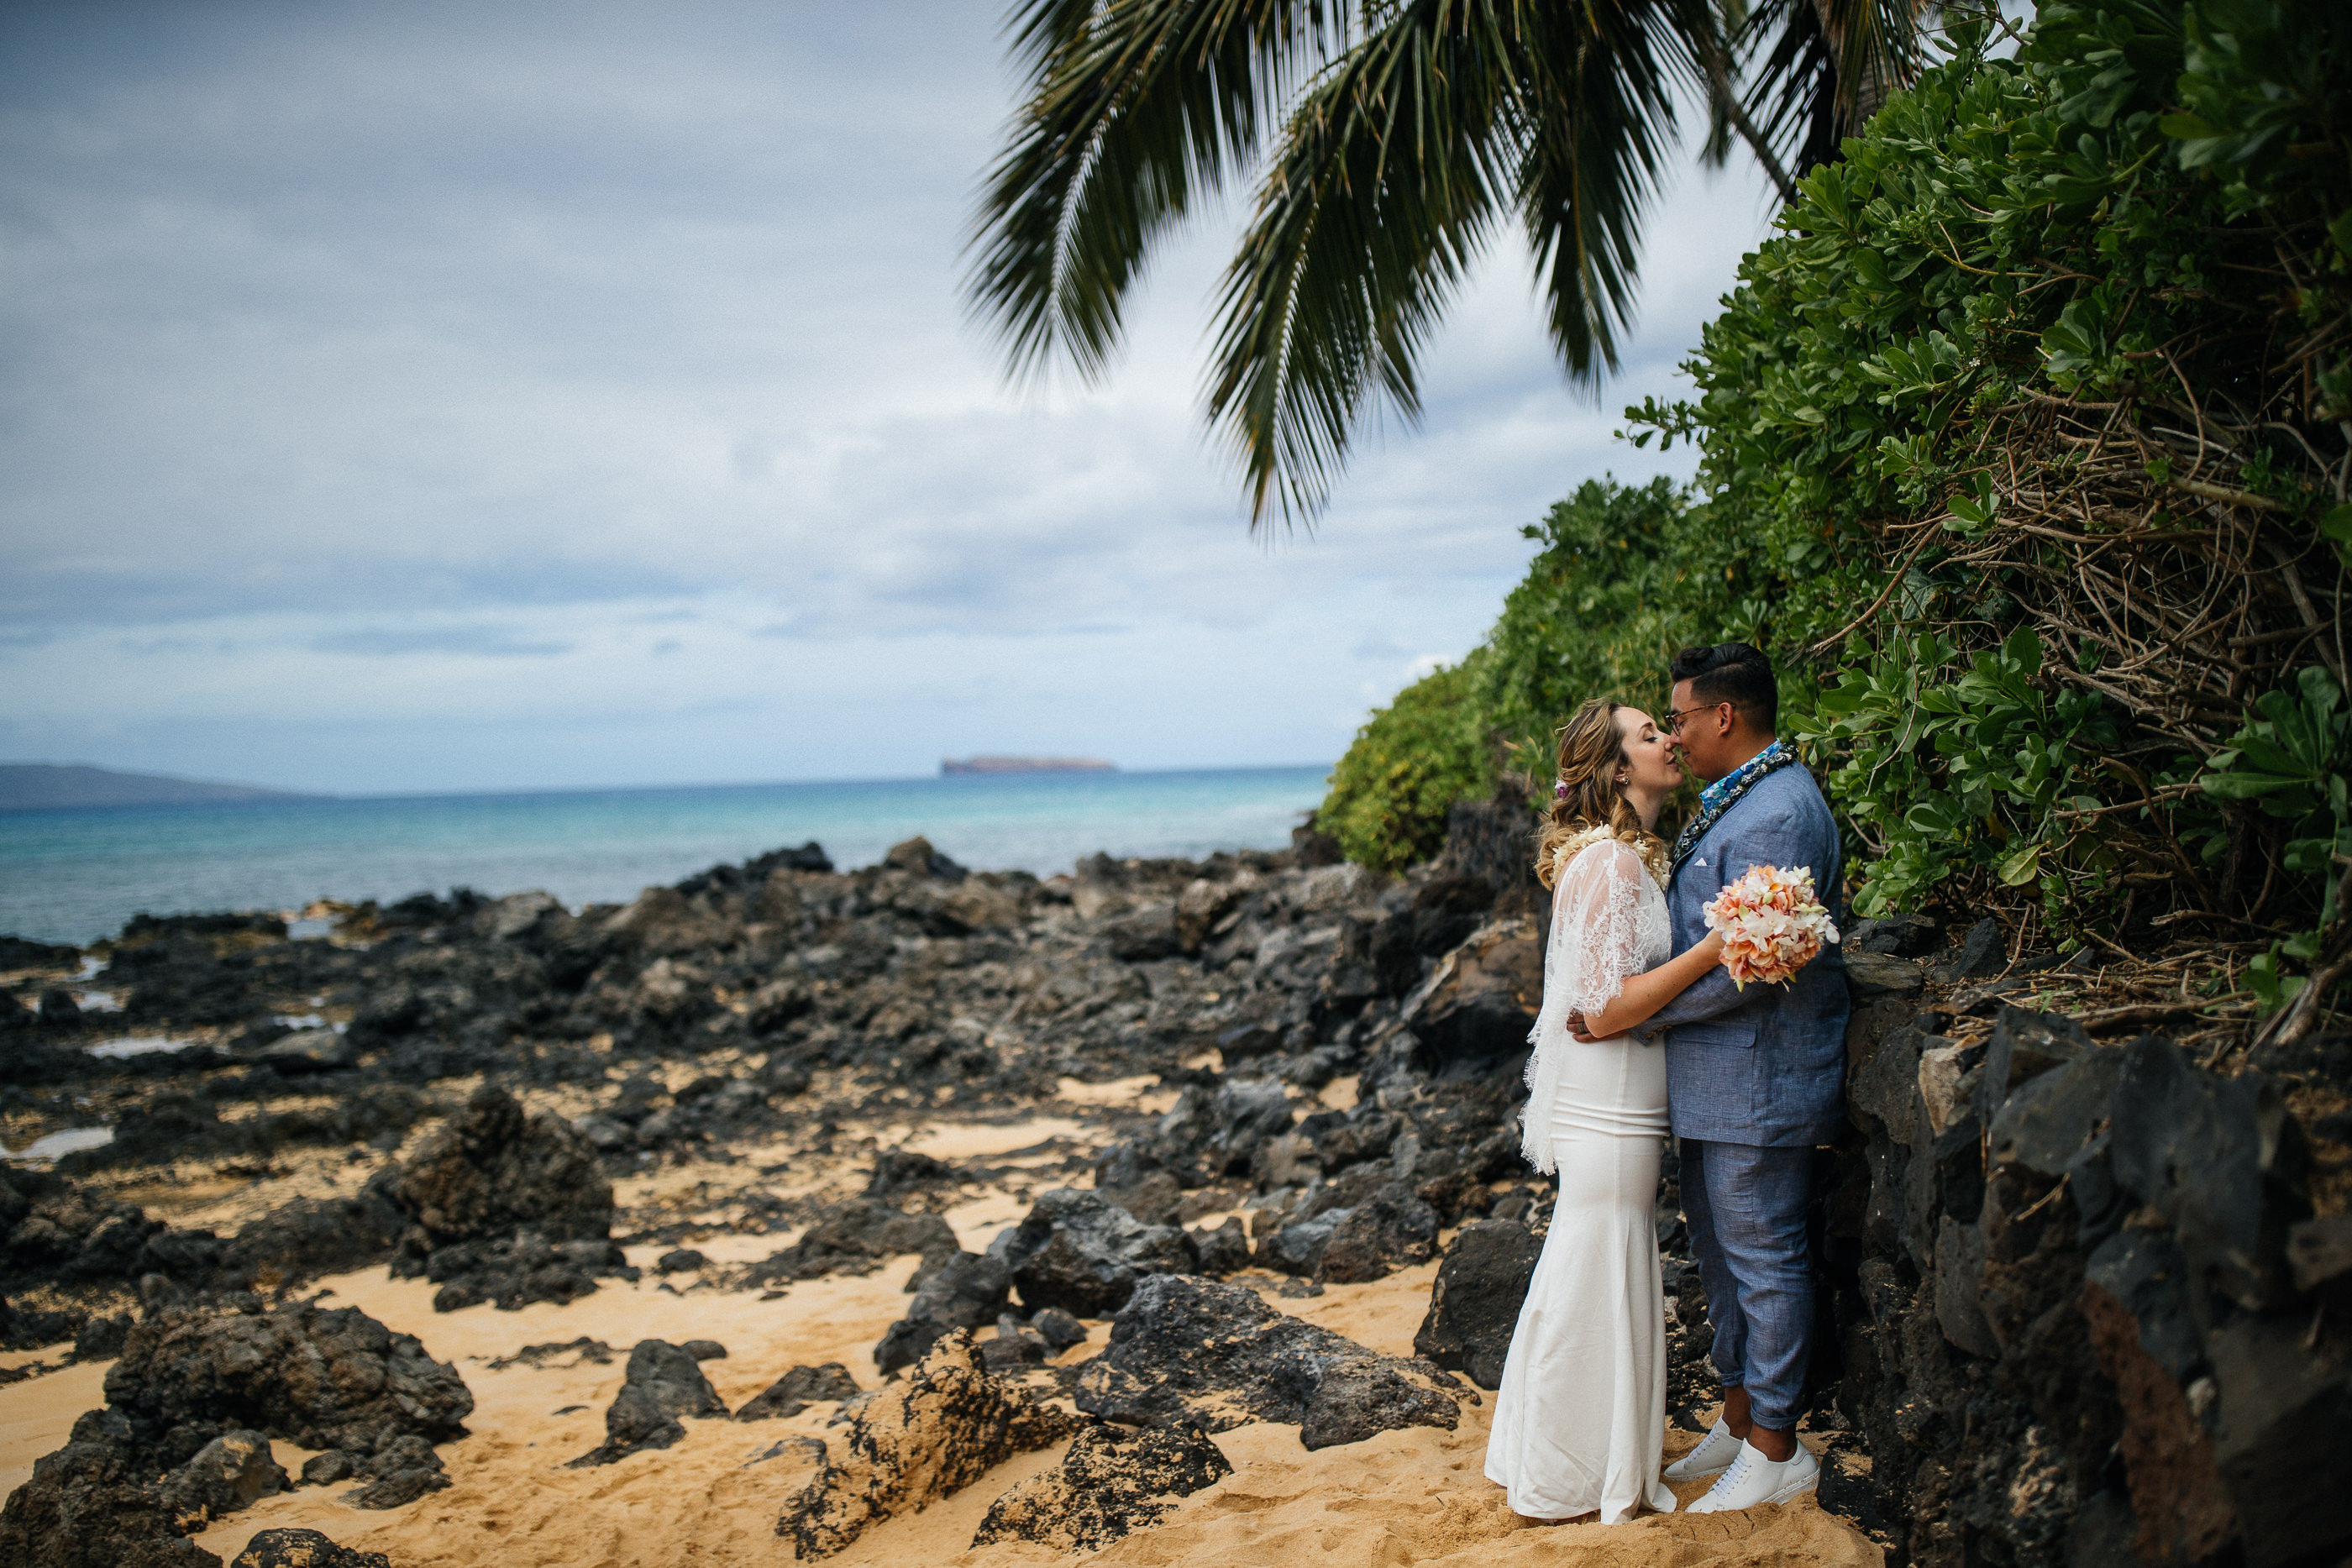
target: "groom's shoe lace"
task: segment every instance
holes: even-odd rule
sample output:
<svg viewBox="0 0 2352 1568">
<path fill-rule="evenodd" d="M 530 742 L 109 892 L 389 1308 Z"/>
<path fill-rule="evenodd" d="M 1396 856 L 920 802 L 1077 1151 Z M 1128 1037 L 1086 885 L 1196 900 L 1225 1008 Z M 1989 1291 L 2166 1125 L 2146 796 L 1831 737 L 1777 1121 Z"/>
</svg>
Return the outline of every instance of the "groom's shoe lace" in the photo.
<svg viewBox="0 0 2352 1568">
<path fill-rule="evenodd" d="M 1749 1450 L 1744 1444 L 1742 1449 L 1734 1459 L 1729 1469 L 1723 1473 L 1710 1489 L 1710 1493 L 1722 1492 L 1727 1495 L 1739 1485 L 1751 1462 Z"/>
</svg>

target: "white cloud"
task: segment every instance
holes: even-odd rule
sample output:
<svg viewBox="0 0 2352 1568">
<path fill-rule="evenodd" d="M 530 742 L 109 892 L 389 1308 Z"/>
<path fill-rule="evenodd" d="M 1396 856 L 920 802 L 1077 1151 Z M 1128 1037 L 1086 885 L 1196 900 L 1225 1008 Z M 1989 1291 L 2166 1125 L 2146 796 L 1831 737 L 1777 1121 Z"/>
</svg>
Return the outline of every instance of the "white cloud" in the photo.
<svg viewBox="0 0 2352 1568">
<path fill-rule="evenodd" d="M 1587 476 L 1685 471 L 1686 463 L 1611 442 L 1622 403 L 1661 391 L 1764 219 L 1753 179 L 1688 177 L 1652 227 L 1641 328 L 1603 400 L 1570 396 L 1549 353 L 1520 256 L 1500 252 L 1461 301 L 1428 360 L 1426 427 L 1370 439 L 1313 538 L 1246 535 L 1232 472 L 1196 416 L 1205 306 L 1230 233 L 1208 224 L 1157 270 L 1120 371 L 1101 389 L 1025 397 L 1007 389 L 957 307 L 958 248 L 973 183 L 1007 108 L 991 6 L 713 4 L 677 6 L 271 5 L 16 8 L 0 25 L 0 751 L 350 789 L 905 773 L 968 749 L 1094 749 L 1134 765 L 1328 759 L 1418 661 L 1456 657 L 1482 632 L 1527 555 L 1517 528 Z"/>
</svg>

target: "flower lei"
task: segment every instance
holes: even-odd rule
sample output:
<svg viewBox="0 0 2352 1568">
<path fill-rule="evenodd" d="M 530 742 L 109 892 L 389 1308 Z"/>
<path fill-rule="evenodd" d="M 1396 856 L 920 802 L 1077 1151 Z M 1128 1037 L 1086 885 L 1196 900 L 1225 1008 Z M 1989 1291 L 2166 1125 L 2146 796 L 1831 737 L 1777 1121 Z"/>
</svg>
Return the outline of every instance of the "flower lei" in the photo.
<svg viewBox="0 0 2352 1568">
<path fill-rule="evenodd" d="M 1702 792 L 1701 809 L 1685 827 L 1674 843 L 1669 867 L 1675 868 L 1695 850 L 1699 841 L 1739 800 L 1768 774 L 1798 763 L 1797 755 L 1777 741 Z"/>
<path fill-rule="evenodd" d="M 1606 841 L 1624 842 L 1639 855 L 1654 881 L 1663 889 L 1671 873 L 1672 863 L 1666 846 L 1654 839 L 1646 842 L 1620 838 L 1614 830 L 1604 824 L 1589 828 L 1559 844 L 1554 852 L 1554 878 L 1556 883 L 1578 853 L 1595 843 Z"/>
</svg>

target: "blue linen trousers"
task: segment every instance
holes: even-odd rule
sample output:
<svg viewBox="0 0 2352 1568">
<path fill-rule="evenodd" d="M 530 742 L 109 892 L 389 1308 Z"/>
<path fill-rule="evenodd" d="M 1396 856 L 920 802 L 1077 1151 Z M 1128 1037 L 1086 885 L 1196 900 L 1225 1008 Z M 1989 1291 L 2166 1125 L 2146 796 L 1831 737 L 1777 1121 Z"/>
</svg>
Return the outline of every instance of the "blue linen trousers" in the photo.
<svg viewBox="0 0 2352 1568">
<path fill-rule="evenodd" d="M 1785 986 L 1736 986 L 1719 967 L 1692 985 L 1634 1031 L 1665 1046 L 1670 1122 L 1683 1151 L 1682 1201 L 1715 1332 L 1711 1358 L 1725 1385 L 1747 1386 L 1755 1420 L 1774 1431 L 1793 1427 L 1800 1415 L 1812 1325 L 1813 1287 L 1805 1220 L 1813 1145 L 1832 1142 L 1844 1124 L 1844 1031 L 1850 1009 L 1843 959 L 1832 946 Z M 1761 779 L 1713 825 L 1675 868 L 1666 891 L 1675 953 L 1685 952 L 1706 936 L 1702 911 L 1725 885 L 1756 864 L 1810 868 L 1823 902 L 1842 924 L 1843 852 L 1834 821 L 1815 782 L 1802 766 L 1790 766 Z"/>
<path fill-rule="evenodd" d="M 1746 1386 L 1754 1422 L 1776 1431 L 1793 1429 L 1801 1416 L 1814 1309 L 1814 1284 L 1808 1249 L 1806 1217 L 1812 1151 L 1809 1146 L 1773 1146 L 1686 1139 L 1680 1143 L 1682 1203 L 1714 1333 L 1710 1358 L 1724 1386 Z"/>
</svg>

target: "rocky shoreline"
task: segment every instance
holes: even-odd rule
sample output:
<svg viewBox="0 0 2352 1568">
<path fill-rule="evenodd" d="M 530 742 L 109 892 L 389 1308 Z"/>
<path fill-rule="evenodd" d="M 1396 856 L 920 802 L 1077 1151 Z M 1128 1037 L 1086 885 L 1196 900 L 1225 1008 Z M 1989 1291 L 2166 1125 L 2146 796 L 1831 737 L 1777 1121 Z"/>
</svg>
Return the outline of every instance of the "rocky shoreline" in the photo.
<svg viewBox="0 0 2352 1568">
<path fill-rule="evenodd" d="M 1295 1427 L 1294 1454 L 1457 1441 L 1477 1428 L 1548 1215 L 1549 1193 L 1517 1158 L 1518 1071 L 1541 980 L 1541 895 L 1524 868 L 1522 806 L 1507 799 L 1457 806 L 1444 852 L 1394 881 L 1339 862 L 1328 840 L 1196 862 L 1087 859 L 1064 878 L 967 872 L 919 839 L 845 873 L 811 843 L 574 914 L 543 894 L 426 896 L 341 910 L 332 937 L 292 940 L 274 915 L 142 918 L 89 953 L 0 939 L 0 1143 L 104 1125 L 109 1142 L 0 1171 L 1 1400 L 104 1366 L 103 1406 L 79 1417 L 0 1508 L 0 1560 L 37 1566 L 370 1562 L 370 1552 L 237 1524 L 332 1497 L 341 1533 L 471 1483 L 484 1379 L 626 1366 L 596 1411 L 603 1439 L 529 1464 L 615 1475 L 679 1461 L 721 1419 L 782 1432 L 745 1472 L 772 1524 L 764 1561 L 841 1555 L 885 1523 L 974 1494 L 953 1553 L 1100 1552 L 1183 1522 L 1233 1486 L 1238 1433 Z M 2325 1036 L 2218 1073 L 2158 1035 L 2126 1038 L 2017 1005 L 2042 960 L 2005 951 L 1997 930 L 1909 918 L 1853 931 L 1850 1134 L 1821 1153 L 1816 1252 L 1825 1288 L 1808 1439 L 1829 1456 L 1821 1500 L 1866 1554 L 1921 1564 L 2333 1563 L 2352 1540 L 2318 1477 L 2352 1442 L 2352 1043 Z M 551 1336 L 458 1366 L 426 1351 L 436 1323 L 616 1312 L 625 1296 L 683 1324 L 856 1298 L 872 1338 L 722 1396 L 741 1338 Z M 1715 1392 L 1669 1159 L 1661 1198 L 1675 1424 L 1699 1429 Z M 1314 1319 L 1402 1289 L 1409 1316 L 1385 1351 Z M 417 1303 L 406 1333 L 331 1291 Z M 564 1561 L 436 1549 L 429 1561 Z"/>
</svg>

